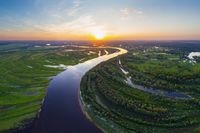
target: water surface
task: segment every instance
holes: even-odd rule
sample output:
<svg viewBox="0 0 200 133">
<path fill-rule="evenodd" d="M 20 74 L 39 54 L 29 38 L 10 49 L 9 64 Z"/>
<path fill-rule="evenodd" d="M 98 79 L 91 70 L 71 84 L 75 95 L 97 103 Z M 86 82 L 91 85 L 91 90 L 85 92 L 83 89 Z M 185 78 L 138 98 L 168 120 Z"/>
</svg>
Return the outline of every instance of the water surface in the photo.
<svg viewBox="0 0 200 133">
<path fill-rule="evenodd" d="M 43 105 L 37 119 L 34 124 L 31 132 L 36 133 L 99 133 L 102 131 L 101 130 L 97 128 L 94 124 L 89 121 L 83 113 L 80 106 L 79 101 L 79 91 L 81 79 L 85 74 L 87 72 L 91 69 L 97 65 L 102 62 L 118 56 L 119 55 L 127 53 L 127 51 L 123 49 L 119 48 L 114 48 L 120 50 L 118 52 L 111 54 L 107 54 L 94 59 L 92 59 L 83 63 L 77 64 L 78 65 L 68 67 L 64 72 L 62 72 L 53 78 L 49 85 L 46 97 L 45 98 Z M 112 48 L 114 47 L 104 47 L 107 48 Z"/>
</svg>

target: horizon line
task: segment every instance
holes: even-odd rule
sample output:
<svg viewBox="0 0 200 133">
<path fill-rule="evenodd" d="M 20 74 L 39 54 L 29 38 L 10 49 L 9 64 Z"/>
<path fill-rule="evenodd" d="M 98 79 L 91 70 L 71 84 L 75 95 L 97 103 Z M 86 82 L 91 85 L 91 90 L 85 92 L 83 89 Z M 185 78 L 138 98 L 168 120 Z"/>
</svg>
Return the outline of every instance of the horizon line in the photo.
<svg viewBox="0 0 200 133">
<path fill-rule="evenodd" d="M 103 40 L 98 40 L 82 39 L 0 39 L 0 41 L 92 41 L 90 42 L 95 41 L 103 42 L 110 41 L 200 41 L 200 39 L 119 39 Z"/>
</svg>

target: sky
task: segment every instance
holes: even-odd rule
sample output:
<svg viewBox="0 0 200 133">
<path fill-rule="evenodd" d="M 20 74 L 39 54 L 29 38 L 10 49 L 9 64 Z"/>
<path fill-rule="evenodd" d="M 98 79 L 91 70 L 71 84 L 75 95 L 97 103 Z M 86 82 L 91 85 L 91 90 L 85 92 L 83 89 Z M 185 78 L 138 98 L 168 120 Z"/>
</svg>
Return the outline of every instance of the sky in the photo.
<svg viewBox="0 0 200 133">
<path fill-rule="evenodd" d="M 79 40 L 86 40 L 93 39 L 99 35 L 105 39 L 126 40 L 200 40 L 200 0 L 0 0 L 0 40 L 46 40 L 50 39 Z"/>
</svg>

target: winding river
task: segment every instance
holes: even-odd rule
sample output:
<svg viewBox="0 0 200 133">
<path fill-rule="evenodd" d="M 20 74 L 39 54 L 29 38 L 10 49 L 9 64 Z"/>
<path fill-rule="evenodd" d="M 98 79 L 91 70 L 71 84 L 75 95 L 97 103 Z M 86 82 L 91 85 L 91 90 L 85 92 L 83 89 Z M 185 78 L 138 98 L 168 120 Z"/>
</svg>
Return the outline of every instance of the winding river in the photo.
<svg viewBox="0 0 200 133">
<path fill-rule="evenodd" d="M 56 76 L 53 79 L 50 83 L 48 87 L 47 95 L 46 96 L 40 112 L 38 115 L 38 119 L 34 122 L 33 128 L 31 130 L 32 133 L 98 133 L 102 132 L 101 130 L 96 127 L 93 123 L 88 120 L 82 111 L 79 101 L 79 92 L 81 79 L 85 74 L 87 72 L 94 67 L 102 62 L 106 61 L 110 59 L 126 53 L 127 53 L 127 50 L 121 48 L 111 47 L 100 47 L 103 48 L 110 48 L 117 49 L 118 51 L 114 53 L 101 56 L 98 57 L 87 61 L 83 63 L 78 64 L 74 66 L 68 67 L 68 69 L 63 72 L 60 73 Z"/>
</svg>

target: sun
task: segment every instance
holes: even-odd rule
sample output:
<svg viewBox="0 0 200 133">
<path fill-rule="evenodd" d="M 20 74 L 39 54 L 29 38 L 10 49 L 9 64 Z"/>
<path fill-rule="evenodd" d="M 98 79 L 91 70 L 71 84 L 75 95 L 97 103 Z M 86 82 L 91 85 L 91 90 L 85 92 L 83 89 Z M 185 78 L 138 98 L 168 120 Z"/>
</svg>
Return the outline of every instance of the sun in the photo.
<svg viewBox="0 0 200 133">
<path fill-rule="evenodd" d="M 93 36 L 94 34 L 95 39 L 99 40 L 103 40 L 106 36 L 105 32 L 100 30 L 96 30 L 98 31 L 93 32 Z"/>
</svg>

